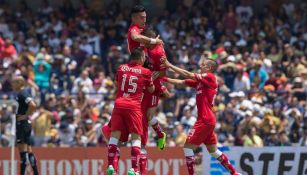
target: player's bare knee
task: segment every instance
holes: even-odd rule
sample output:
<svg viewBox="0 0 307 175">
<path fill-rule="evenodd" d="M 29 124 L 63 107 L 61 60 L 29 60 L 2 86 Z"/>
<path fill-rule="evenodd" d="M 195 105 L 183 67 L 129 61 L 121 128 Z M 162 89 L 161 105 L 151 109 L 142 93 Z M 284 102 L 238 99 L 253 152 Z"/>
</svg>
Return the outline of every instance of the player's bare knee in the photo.
<svg viewBox="0 0 307 175">
<path fill-rule="evenodd" d="M 32 147 L 29 145 L 27 145 L 27 151 L 28 153 L 32 153 Z"/>
<path fill-rule="evenodd" d="M 135 133 L 131 133 L 131 140 L 140 140 L 141 139 L 139 134 Z"/>
<path fill-rule="evenodd" d="M 184 148 L 192 149 L 195 150 L 197 146 L 193 144 L 187 142 L 184 144 Z"/>
<path fill-rule="evenodd" d="M 216 152 L 217 148 L 216 145 L 206 145 L 206 147 L 209 153 L 212 153 Z"/>
<path fill-rule="evenodd" d="M 27 146 L 26 144 L 17 144 L 17 145 L 19 152 L 27 152 L 28 151 Z"/>
<path fill-rule="evenodd" d="M 112 131 L 111 133 L 111 137 L 118 139 L 120 138 L 121 134 L 121 132 L 119 131 Z"/>
<path fill-rule="evenodd" d="M 147 117 L 148 121 L 152 121 L 150 120 L 152 119 L 156 109 L 156 107 L 152 107 L 154 108 L 149 108 L 147 111 Z"/>
</svg>

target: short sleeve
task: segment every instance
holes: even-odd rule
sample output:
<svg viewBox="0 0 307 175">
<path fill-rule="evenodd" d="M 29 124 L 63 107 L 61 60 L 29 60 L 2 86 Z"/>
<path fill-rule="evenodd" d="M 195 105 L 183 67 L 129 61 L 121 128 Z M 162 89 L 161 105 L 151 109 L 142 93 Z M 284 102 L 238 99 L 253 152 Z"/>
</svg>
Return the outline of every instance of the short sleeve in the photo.
<svg viewBox="0 0 307 175">
<path fill-rule="evenodd" d="M 139 34 L 141 33 L 141 31 L 137 26 L 133 26 L 130 31 L 130 33 L 134 33 L 135 32 Z"/>
<path fill-rule="evenodd" d="M 215 76 L 211 73 L 207 73 L 199 74 L 194 73 L 194 76 L 197 82 L 200 82 L 205 85 L 208 86 L 215 88 L 217 88 L 217 84 Z"/>
<path fill-rule="evenodd" d="M 196 88 L 198 83 L 197 81 L 191 79 L 188 79 L 184 80 L 186 85 L 193 88 Z"/>
<path fill-rule="evenodd" d="M 22 100 L 27 104 L 31 102 L 33 99 L 29 93 L 25 92 L 24 92 L 20 95 L 22 96 Z"/>
</svg>

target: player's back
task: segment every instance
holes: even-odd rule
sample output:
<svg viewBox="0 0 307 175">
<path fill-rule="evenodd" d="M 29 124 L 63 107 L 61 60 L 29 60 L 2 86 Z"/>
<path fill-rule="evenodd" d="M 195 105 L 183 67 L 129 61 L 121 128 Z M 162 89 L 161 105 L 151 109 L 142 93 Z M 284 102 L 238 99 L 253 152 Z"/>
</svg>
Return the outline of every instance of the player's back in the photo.
<svg viewBox="0 0 307 175">
<path fill-rule="evenodd" d="M 122 64 L 124 65 L 120 65 L 117 71 L 117 76 L 116 78 L 118 82 L 118 90 L 115 102 L 115 108 L 134 109 L 141 109 L 141 105 L 142 95 L 144 89 L 152 84 L 151 75 L 151 71 L 139 65 L 135 64 Z"/>
<path fill-rule="evenodd" d="M 140 43 L 136 41 L 133 40 L 131 36 L 132 32 L 136 32 L 136 33 L 140 34 L 142 30 L 141 28 L 134 24 L 131 24 L 128 29 L 127 39 L 128 45 L 128 50 L 130 54 L 132 50 L 138 47 L 140 47 Z"/>
<path fill-rule="evenodd" d="M 167 68 L 162 68 L 161 66 L 162 62 L 162 58 L 167 56 L 166 55 L 165 50 L 164 51 L 163 45 L 159 44 L 156 45 L 152 48 L 147 50 L 148 52 L 149 60 L 149 64 L 150 62 L 149 66 L 152 71 L 165 71 L 166 69 Z"/>
</svg>

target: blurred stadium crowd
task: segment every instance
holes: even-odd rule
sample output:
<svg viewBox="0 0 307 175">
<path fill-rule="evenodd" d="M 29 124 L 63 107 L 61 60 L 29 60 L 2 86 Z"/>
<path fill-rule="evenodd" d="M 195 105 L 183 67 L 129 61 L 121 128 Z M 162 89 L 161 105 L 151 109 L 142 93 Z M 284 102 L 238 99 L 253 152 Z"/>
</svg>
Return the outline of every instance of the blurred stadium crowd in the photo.
<svg viewBox="0 0 307 175">
<path fill-rule="evenodd" d="M 214 0 L 196 1 L 186 4 L 179 0 L 176 6 L 168 4 L 166 9 L 158 15 L 154 16 L 147 14 L 150 19 L 148 23 L 156 29 L 165 43 L 165 48 L 170 62 L 189 70 L 197 70 L 199 61 L 206 58 L 216 59 L 220 66 L 217 74 L 219 78 L 219 93 L 215 100 L 214 109 L 216 111 L 218 123 L 216 128 L 220 145 L 231 145 L 257 147 L 270 146 L 288 146 L 292 145 L 307 146 L 307 21 L 306 3 L 296 4 L 286 1 L 271 1 L 260 12 L 256 12 L 248 0 L 229 0 L 221 4 Z M 4 4 L 0 5 L 0 100 L 14 99 L 10 81 L 13 75 L 22 75 L 27 79 L 29 91 L 34 95 L 41 106 L 31 118 L 33 126 L 33 145 L 47 147 L 98 146 L 107 145 L 99 130 L 111 117 L 115 90 L 114 81 L 114 74 L 118 66 L 128 60 L 126 37 L 127 29 L 130 23 L 129 8 L 121 8 L 119 1 L 113 1 L 101 11 L 92 10 L 83 2 L 79 8 L 74 8 L 67 0 L 61 8 L 52 8 L 46 0 L 37 11 L 32 11 L 24 1 L 16 12 Z M 188 130 L 193 126 L 197 116 L 194 93 L 192 89 L 167 84 L 167 88 L 172 92 L 171 98 L 162 101 L 155 115 L 168 134 L 168 146 L 183 146 Z M 14 107 L 2 102 L 0 109 L 0 147 L 9 146 L 11 122 Z M 154 133 L 150 132 L 149 145 L 155 146 Z M 169 72 L 169 76 L 179 78 L 176 74 Z"/>
</svg>

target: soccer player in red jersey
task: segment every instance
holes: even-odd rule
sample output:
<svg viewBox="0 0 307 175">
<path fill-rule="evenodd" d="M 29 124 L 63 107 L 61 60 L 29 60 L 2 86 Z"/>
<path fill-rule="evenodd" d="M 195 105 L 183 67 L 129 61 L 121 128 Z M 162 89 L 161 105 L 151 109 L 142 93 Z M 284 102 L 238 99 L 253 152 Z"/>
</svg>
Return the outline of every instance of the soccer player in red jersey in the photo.
<svg viewBox="0 0 307 175">
<path fill-rule="evenodd" d="M 146 12 L 144 7 L 140 5 L 137 5 L 132 8 L 131 13 L 131 20 L 132 22 L 128 30 L 128 48 L 129 52 L 135 48 L 136 47 L 143 46 L 147 44 L 158 45 L 163 45 L 163 41 L 157 36 L 155 38 L 151 38 L 143 35 L 140 33 L 144 30 L 146 23 Z M 166 135 L 162 130 L 157 120 L 155 119 L 151 121 L 150 122 L 150 123 L 152 127 L 157 134 L 159 138 L 158 141 L 158 147 L 162 150 L 163 150 L 165 145 L 166 139 Z M 157 101 L 154 102 L 157 103 Z"/>
<path fill-rule="evenodd" d="M 146 12 L 144 7 L 140 5 L 137 5 L 133 7 L 131 11 L 131 20 L 132 22 L 130 26 L 129 26 L 127 38 L 128 42 L 128 51 L 130 52 L 135 48 L 149 43 L 152 44 L 163 44 L 163 42 L 160 38 L 159 40 L 159 36 L 155 38 L 149 38 L 143 35 L 141 35 L 142 30 L 145 28 L 146 22 Z"/>
<path fill-rule="evenodd" d="M 112 113 L 111 124 L 111 135 L 109 140 L 108 149 L 108 165 L 107 174 L 110 175 L 116 174 L 114 167 L 117 152 L 118 148 L 117 146 L 122 133 L 123 134 L 130 133 L 132 142 L 131 157 L 132 169 L 128 170 L 128 175 L 138 174 L 139 171 L 138 160 L 140 156 L 141 148 L 141 137 L 140 137 L 143 133 L 142 121 L 141 102 L 142 98 L 143 90 L 146 89 L 150 92 L 154 92 L 154 87 L 151 76 L 151 71 L 143 67 L 145 59 L 145 54 L 142 48 L 135 48 L 132 52 L 130 56 L 130 62 L 127 64 L 120 65 L 117 71 L 116 80 L 118 83 L 117 85 L 118 89 L 117 96 L 116 96 L 114 109 Z"/>
<path fill-rule="evenodd" d="M 218 89 L 218 85 L 216 76 L 214 74 L 218 66 L 216 62 L 210 59 L 207 59 L 202 62 L 200 66 L 201 70 L 201 74 L 192 73 L 183 69 L 177 67 L 171 64 L 166 60 L 165 61 L 164 66 L 171 69 L 177 73 L 189 79 L 184 80 L 180 80 L 176 79 L 166 78 L 166 81 L 173 84 L 182 85 L 186 85 L 196 89 L 197 90 L 196 97 L 196 101 L 198 112 L 198 117 L 196 122 L 193 127 L 189 132 L 188 137 L 184 146 L 184 153 L 186 157 L 186 162 L 188 169 L 189 175 L 195 175 L 195 160 L 194 151 L 200 144 L 204 143 L 206 146 L 209 153 L 214 157 L 233 175 L 241 175 L 235 169 L 228 159 L 228 157 L 217 148 L 217 141 L 216 136 L 214 131 L 215 127 L 216 121 L 215 115 L 212 109 L 213 105 Z"/>
<path fill-rule="evenodd" d="M 153 93 L 144 92 L 144 103 L 142 103 L 144 107 L 147 111 L 147 118 L 149 122 L 153 127 L 153 128 L 157 133 L 159 137 L 160 138 L 164 138 L 158 140 L 158 145 L 159 149 L 163 150 L 165 146 L 165 141 L 166 135 L 161 129 L 158 125 L 154 125 L 157 123 L 157 119 L 152 117 L 154 114 L 158 105 L 160 95 L 161 96 L 166 97 L 170 96 L 166 88 L 162 85 L 162 81 L 161 77 L 165 76 L 166 69 L 162 67 L 161 66 L 162 62 L 160 61 L 166 59 L 166 54 L 164 50 L 164 48 L 162 44 L 149 44 L 151 43 L 143 45 L 147 48 L 148 60 L 149 64 L 148 66 L 150 70 L 154 72 L 159 74 L 159 76 L 154 80 L 154 84 L 156 89 L 157 90 Z M 156 34 L 152 29 L 148 28 L 147 28 L 143 30 L 141 34 L 147 37 L 152 38 L 156 38 Z"/>
<path fill-rule="evenodd" d="M 143 134 L 141 138 L 142 147 L 141 151 L 140 164 L 140 171 L 141 175 L 146 175 L 147 171 L 147 153 L 146 149 L 145 149 L 148 137 L 148 122 L 150 124 L 157 134 L 159 139 L 157 145 L 160 150 L 162 150 L 165 148 L 166 140 L 166 134 L 162 130 L 159 124 L 157 119 L 153 117 L 158 105 L 160 97 L 167 98 L 169 97 L 169 93 L 165 86 L 162 85 L 162 81 L 161 76 L 165 76 L 166 68 L 161 67 L 162 62 L 161 61 L 162 59 L 166 59 L 166 54 L 164 48 L 162 44 L 149 44 L 144 45 L 147 50 L 148 58 L 148 66 L 150 70 L 155 72 L 156 75 L 160 75 L 154 80 L 155 89 L 155 93 L 150 93 L 145 90 L 142 103 L 143 119 Z M 142 31 L 141 35 L 151 38 L 156 38 L 157 36 L 155 32 L 151 28 L 147 28 Z"/>
</svg>

